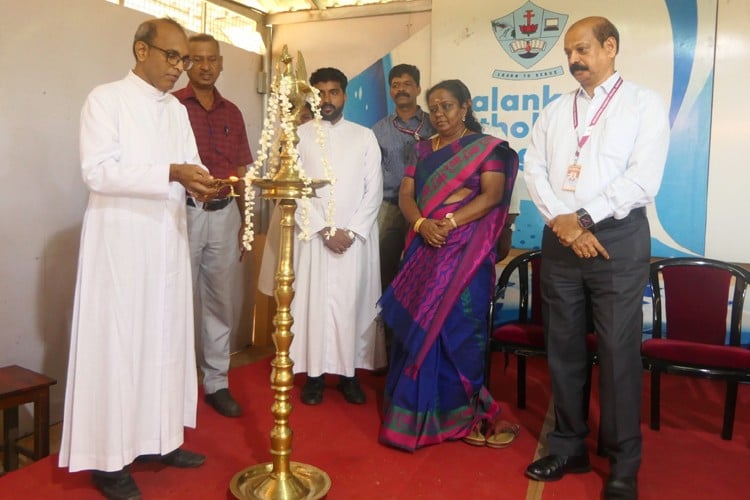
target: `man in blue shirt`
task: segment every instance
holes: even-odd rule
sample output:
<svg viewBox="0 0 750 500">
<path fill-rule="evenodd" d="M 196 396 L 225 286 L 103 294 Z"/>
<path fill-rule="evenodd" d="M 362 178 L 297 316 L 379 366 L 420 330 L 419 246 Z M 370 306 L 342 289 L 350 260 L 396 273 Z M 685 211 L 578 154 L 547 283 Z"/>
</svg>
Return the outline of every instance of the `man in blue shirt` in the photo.
<svg viewBox="0 0 750 500">
<path fill-rule="evenodd" d="M 383 172 L 383 200 L 378 216 L 378 223 L 380 238 L 381 287 L 385 290 L 397 273 L 404 246 L 405 237 L 408 226 L 398 206 L 398 194 L 405 167 L 413 157 L 414 146 L 417 141 L 429 138 L 434 132 L 429 120 L 429 116 L 417 104 L 417 99 L 421 92 L 419 68 L 408 64 L 400 64 L 393 67 L 389 73 L 390 95 L 395 105 L 395 112 L 378 121 L 373 127 L 373 131 L 378 141 L 381 151 L 381 165 Z"/>
</svg>

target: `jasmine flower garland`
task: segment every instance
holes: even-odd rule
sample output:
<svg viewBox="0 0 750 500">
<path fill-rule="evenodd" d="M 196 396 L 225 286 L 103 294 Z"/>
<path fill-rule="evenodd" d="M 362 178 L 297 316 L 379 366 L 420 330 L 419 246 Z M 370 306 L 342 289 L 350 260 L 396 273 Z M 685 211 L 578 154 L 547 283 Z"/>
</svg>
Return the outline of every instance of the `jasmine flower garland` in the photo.
<svg viewBox="0 0 750 500">
<path fill-rule="evenodd" d="M 291 169 L 304 185 L 300 202 L 301 209 L 300 216 L 301 220 L 299 238 L 303 240 L 309 240 L 309 215 L 311 207 L 310 198 L 312 191 L 311 185 L 312 179 L 307 176 L 300 164 L 299 154 L 295 146 L 296 130 L 295 116 L 292 112 L 293 104 L 288 97 L 294 93 L 296 83 L 290 75 L 284 75 L 272 84 L 258 151 L 255 159 L 245 176 L 245 230 L 243 236 L 243 246 L 250 251 L 254 240 L 254 225 L 253 220 L 256 196 L 253 181 L 259 179 L 271 180 L 277 174 L 280 161 L 279 157 L 272 146 L 284 140 L 283 148 L 291 157 Z M 325 152 L 325 137 L 320 122 L 321 118 L 319 91 L 313 87 L 304 99 L 311 104 L 317 135 L 317 142 L 321 149 L 321 161 L 326 179 L 330 184 L 330 191 L 326 209 L 326 225 L 331 229 L 326 238 L 335 234 L 334 217 L 335 210 L 334 193 L 335 179 Z M 268 165 L 265 175 L 261 175 L 264 163 Z"/>
</svg>

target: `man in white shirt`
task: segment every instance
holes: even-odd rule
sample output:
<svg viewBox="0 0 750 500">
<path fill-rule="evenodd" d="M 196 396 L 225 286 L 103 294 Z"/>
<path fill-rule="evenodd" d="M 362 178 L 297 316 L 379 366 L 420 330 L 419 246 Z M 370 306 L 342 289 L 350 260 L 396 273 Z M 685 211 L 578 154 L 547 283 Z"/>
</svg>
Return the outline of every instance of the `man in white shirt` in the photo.
<svg viewBox="0 0 750 500">
<path fill-rule="evenodd" d="M 591 305 L 593 325 L 598 341 L 602 441 L 612 467 L 603 492 L 606 499 L 637 499 L 637 475 L 641 459 L 640 409 L 641 403 L 641 373 L 642 299 L 648 276 L 650 252 L 650 232 L 644 206 L 653 201 L 660 185 L 669 145 L 669 121 L 664 101 L 654 92 L 623 81 L 615 69 L 615 58 L 619 48 L 619 34 L 613 23 L 602 17 L 589 17 L 574 23 L 565 35 L 564 45 L 571 73 L 582 87 L 557 99 L 544 110 L 536 123 L 525 159 L 524 175 L 529 193 L 547 223 L 543 235 L 541 280 L 546 341 L 556 419 L 555 429 L 547 435 L 549 455 L 529 465 L 526 475 L 540 481 L 558 480 L 567 473 L 580 473 L 592 470 L 584 442 L 588 430 L 583 405 L 586 366 L 587 300 Z"/>
<path fill-rule="evenodd" d="M 170 18 L 143 22 L 136 31 L 132 48 L 136 66 L 124 79 L 97 87 L 89 94 L 81 113 L 80 151 L 83 179 L 90 192 L 82 230 L 69 359 L 62 438 L 59 465 L 72 471 L 93 470 L 93 482 L 107 498 L 140 499 L 140 492 L 127 467 L 133 460 L 156 461 L 175 467 L 198 467 L 206 460 L 203 455 L 182 449 L 185 426 L 196 427 L 197 379 L 193 334 L 192 283 L 186 224 L 185 191 L 204 202 L 217 194 L 213 179 L 201 164 L 186 109 L 169 92 L 183 71 L 191 66 L 186 35 L 182 27 Z"/>
<path fill-rule="evenodd" d="M 297 229 L 307 231 L 311 236 L 308 241 L 295 239 L 295 295 L 290 308 L 295 322 L 292 329 L 295 336 L 290 348 L 295 373 L 306 372 L 308 377 L 302 391 L 301 402 L 310 405 L 322 403 L 325 373 L 340 375 L 338 387 L 347 401 L 354 404 L 364 404 L 365 396 L 355 375 L 355 368 L 376 369 L 385 365 L 383 330 L 378 321 L 376 303 L 381 293 L 377 217 L 382 198 L 382 178 L 380 149 L 372 130 L 346 120 L 343 115 L 348 79 L 337 68 L 321 68 L 311 75 L 309 83 L 320 91 L 322 120 L 320 124 L 324 147 L 321 152 L 316 122 L 308 122 L 298 128 L 300 160 L 307 176 L 314 179 L 327 178 L 323 155 L 327 158 L 337 184 L 318 189 L 318 197 L 310 200 L 311 205 L 307 221 L 301 208 L 296 211 Z M 334 192 L 335 209 L 332 222 L 327 220 L 327 209 L 331 188 Z M 337 230 L 330 236 L 331 223 Z"/>
</svg>

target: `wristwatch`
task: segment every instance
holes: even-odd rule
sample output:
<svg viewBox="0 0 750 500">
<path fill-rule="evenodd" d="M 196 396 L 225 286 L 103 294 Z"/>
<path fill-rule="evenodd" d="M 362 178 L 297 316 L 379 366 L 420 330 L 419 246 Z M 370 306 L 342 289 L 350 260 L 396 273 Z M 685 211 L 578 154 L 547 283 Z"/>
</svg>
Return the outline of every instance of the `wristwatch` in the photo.
<svg viewBox="0 0 750 500">
<path fill-rule="evenodd" d="M 587 230 L 591 229 L 595 224 L 589 213 L 585 209 L 581 208 L 576 211 L 579 226 L 584 229 Z"/>
</svg>

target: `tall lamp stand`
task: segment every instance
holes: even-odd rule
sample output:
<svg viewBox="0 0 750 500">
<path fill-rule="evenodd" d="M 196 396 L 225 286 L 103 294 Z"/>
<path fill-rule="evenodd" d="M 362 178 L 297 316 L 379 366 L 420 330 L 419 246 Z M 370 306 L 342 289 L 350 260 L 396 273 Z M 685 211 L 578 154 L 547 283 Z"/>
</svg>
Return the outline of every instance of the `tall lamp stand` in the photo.
<svg viewBox="0 0 750 500">
<path fill-rule="evenodd" d="M 315 189 L 324 186 L 329 181 L 317 180 L 305 185 L 294 165 L 294 156 L 287 150 L 288 142 L 282 137 L 283 148 L 280 157 L 280 167 L 273 179 L 253 178 L 252 183 L 261 189 L 261 197 L 269 199 L 277 199 L 281 214 L 279 259 L 277 265 L 274 294 L 277 306 L 277 310 L 273 320 L 275 330 L 272 336 L 277 352 L 272 362 L 271 388 L 274 392 L 274 402 L 271 409 L 274 419 L 274 425 L 270 433 L 272 461 L 251 466 L 235 474 L 230 483 L 230 491 L 239 499 L 266 499 L 281 500 L 318 499 L 326 495 L 332 484 L 327 473 L 312 465 L 291 461 L 292 430 L 288 422 L 292 407 L 290 393 L 293 387 L 293 363 L 288 354 L 293 338 L 291 327 L 294 321 L 289 308 L 295 293 L 292 285 L 294 280 L 293 258 L 296 200 L 305 196 L 314 196 Z M 291 60 L 285 46 L 280 62 L 286 65 L 286 71 L 291 71 Z M 296 131 L 292 130 L 295 139 L 292 143 L 297 144 Z M 298 85 L 305 82 L 297 80 Z"/>
</svg>

